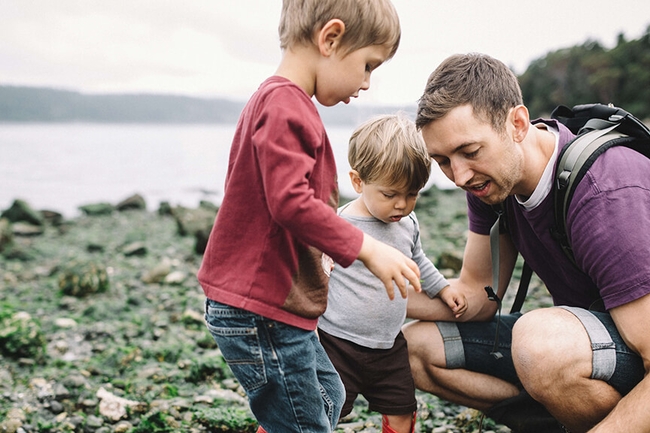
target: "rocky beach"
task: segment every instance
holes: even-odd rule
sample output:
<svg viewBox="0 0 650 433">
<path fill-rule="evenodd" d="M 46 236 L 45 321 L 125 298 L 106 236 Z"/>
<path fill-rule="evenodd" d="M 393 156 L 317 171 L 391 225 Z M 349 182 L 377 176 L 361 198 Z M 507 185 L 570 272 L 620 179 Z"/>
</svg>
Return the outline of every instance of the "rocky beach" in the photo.
<svg viewBox="0 0 650 433">
<path fill-rule="evenodd" d="M 31 209 L 28 203 L 17 199 L 10 208 L 1 210 L 0 227 L 0 432 L 76 432 L 99 433 L 188 432 L 256 432 L 257 425 L 247 405 L 245 395 L 223 360 L 203 321 L 204 296 L 195 276 L 200 265 L 207 235 L 218 207 L 205 201 L 193 209 L 161 204 L 155 212 L 148 211 L 143 198 L 136 194 L 116 204 L 96 203 L 81 207 L 82 215 L 68 220 L 56 212 Z M 460 268 L 467 227 L 464 194 L 459 190 L 440 190 L 435 187 L 423 193 L 415 209 L 421 224 L 423 245 L 432 261 L 447 275 L 453 278 Z M 418 391 L 418 432 L 479 432 L 481 413 L 445 402 Z M 336 432 L 380 432 L 381 419 L 378 413 L 368 412 L 361 398 L 352 414 L 340 423 Z M 531 290 L 533 306 L 551 304 L 542 286 L 534 279 Z M 482 431 L 506 432 L 510 431 L 484 418 Z"/>
</svg>

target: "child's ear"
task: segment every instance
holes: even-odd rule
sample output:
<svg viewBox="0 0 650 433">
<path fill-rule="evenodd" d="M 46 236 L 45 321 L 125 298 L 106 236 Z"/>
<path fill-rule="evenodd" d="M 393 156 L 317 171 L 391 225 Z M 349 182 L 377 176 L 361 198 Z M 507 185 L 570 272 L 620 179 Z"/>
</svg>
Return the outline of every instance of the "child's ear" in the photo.
<svg viewBox="0 0 650 433">
<path fill-rule="evenodd" d="M 332 19 L 326 23 L 318 33 L 317 38 L 318 47 L 321 54 L 326 57 L 332 54 L 340 45 L 341 39 L 345 31 L 345 25 L 341 19 Z"/>
<path fill-rule="evenodd" d="M 360 177 L 358 172 L 355 170 L 351 170 L 349 173 L 351 183 L 356 193 L 361 194 L 362 192 L 362 186 L 363 182 Z"/>
</svg>

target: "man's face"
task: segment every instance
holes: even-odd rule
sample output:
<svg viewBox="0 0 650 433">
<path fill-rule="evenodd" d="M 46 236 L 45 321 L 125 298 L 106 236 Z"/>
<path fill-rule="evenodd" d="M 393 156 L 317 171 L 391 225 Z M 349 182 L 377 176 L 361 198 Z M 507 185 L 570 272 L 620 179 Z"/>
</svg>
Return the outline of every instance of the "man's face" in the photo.
<svg viewBox="0 0 650 433">
<path fill-rule="evenodd" d="M 515 189 L 522 176 L 522 153 L 509 135 L 508 126 L 504 133 L 496 132 L 491 125 L 474 115 L 473 108 L 469 105 L 463 105 L 453 109 L 445 116 L 428 124 L 422 128 L 422 134 L 430 156 L 436 161 L 446 176 L 458 186 L 471 193 L 486 203 L 495 204 L 502 202 L 507 196 L 515 193 Z"/>
</svg>

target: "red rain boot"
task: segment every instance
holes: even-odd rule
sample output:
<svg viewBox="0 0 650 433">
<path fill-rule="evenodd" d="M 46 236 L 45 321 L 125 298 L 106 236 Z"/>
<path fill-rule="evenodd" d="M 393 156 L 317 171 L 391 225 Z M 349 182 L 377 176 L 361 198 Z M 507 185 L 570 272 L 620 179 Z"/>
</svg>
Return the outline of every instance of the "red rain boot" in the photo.
<svg viewBox="0 0 650 433">
<path fill-rule="evenodd" d="M 389 424 L 389 423 L 388 419 L 386 415 L 382 415 L 382 433 L 397 433 Z M 410 432 L 413 433 L 415 432 L 416 418 L 416 412 L 414 412 L 413 415 Z"/>
</svg>

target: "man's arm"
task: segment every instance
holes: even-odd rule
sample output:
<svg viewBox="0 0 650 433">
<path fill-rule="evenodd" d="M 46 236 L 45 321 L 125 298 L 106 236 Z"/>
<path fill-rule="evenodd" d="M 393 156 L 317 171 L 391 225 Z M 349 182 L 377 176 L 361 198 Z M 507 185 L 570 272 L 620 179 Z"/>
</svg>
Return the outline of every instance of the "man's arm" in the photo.
<svg viewBox="0 0 650 433">
<path fill-rule="evenodd" d="M 645 377 L 631 392 L 620 401 L 609 415 L 590 432 L 594 433 L 607 432 L 605 433 L 620 432 L 633 433 L 650 432 L 650 374 L 650 332 L 650 294 L 609 311 L 622 337 L 628 346 L 642 357 L 645 369 Z"/>
<path fill-rule="evenodd" d="M 409 318 L 422 320 L 469 321 L 483 321 L 488 320 L 496 313 L 497 303 L 488 300 L 484 287 L 492 284 L 492 267 L 489 236 L 475 233 L 470 231 L 464 252 L 463 263 L 459 278 L 450 280 L 450 284 L 461 291 L 466 296 L 468 309 L 460 318 L 456 319 L 447 306 L 442 303 L 438 298 L 430 299 L 425 293 L 409 293 L 407 312 Z M 517 253 L 508 235 L 500 235 L 500 277 L 498 295 L 502 299 L 516 263 Z"/>
</svg>

